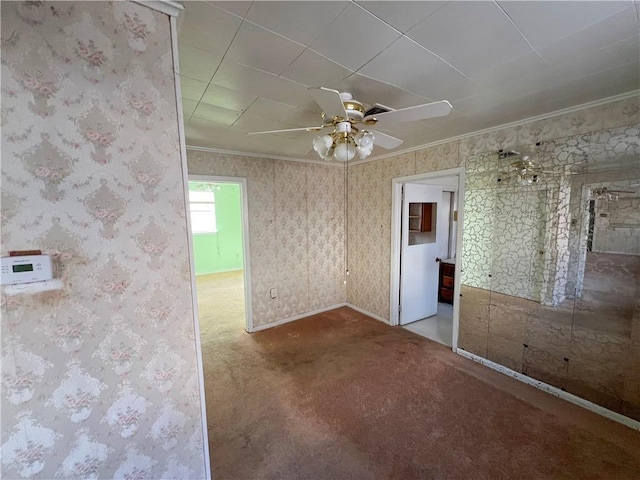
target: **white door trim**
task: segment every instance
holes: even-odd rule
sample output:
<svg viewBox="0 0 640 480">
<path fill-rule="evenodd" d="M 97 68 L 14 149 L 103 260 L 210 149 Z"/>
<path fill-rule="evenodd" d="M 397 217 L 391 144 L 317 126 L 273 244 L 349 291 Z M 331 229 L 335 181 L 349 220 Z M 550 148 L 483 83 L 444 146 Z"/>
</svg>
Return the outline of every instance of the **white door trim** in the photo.
<svg viewBox="0 0 640 480">
<path fill-rule="evenodd" d="M 242 219 L 243 257 L 244 284 L 245 304 L 245 330 L 250 333 L 254 331 L 252 309 L 251 277 L 250 260 L 249 231 L 248 210 L 247 179 L 243 177 L 211 176 L 212 175 L 193 175 L 189 174 L 189 181 L 207 182 L 214 183 L 226 183 L 239 184 L 241 192 L 242 214 Z M 193 243 L 193 235 L 190 229 L 189 234 L 189 241 Z"/>
<path fill-rule="evenodd" d="M 169 16 L 170 25 L 171 47 L 173 59 L 173 71 L 178 132 L 180 152 L 183 189 L 183 196 L 185 204 L 185 220 L 188 238 L 187 247 L 189 262 L 190 273 L 191 295 L 197 364 L 200 399 L 201 423 L 203 440 L 204 474 L 206 480 L 211 480 L 211 471 L 206 403 L 202 353 L 200 335 L 198 307 L 195 286 L 195 271 L 193 247 L 193 236 L 190 216 L 188 212 L 189 201 L 188 190 L 188 170 L 185 135 L 185 127 L 179 70 L 177 21 L 175 16 Z"/>
<path fill-rule="evenodd" d="M 455 276 L 454 289 L 452 349 L 456 353 L 458 344 L 460 293 L 461 265 L 463 225 L 464 215 L 464 203 L 465 171 L 464 166 L 445 170 L 417 174 L 410 176 L 392 178 L 391 242 L 390 291 L 390 325 L 395 326 L 399 325 L 399 314 L 398 309 L 400 298 L 399 294 L 400 288 L 400 238 L 402 198 L 402 184 L 429 179 L 458 176 L 458 206 L 456 252 Z"/>
</svg>

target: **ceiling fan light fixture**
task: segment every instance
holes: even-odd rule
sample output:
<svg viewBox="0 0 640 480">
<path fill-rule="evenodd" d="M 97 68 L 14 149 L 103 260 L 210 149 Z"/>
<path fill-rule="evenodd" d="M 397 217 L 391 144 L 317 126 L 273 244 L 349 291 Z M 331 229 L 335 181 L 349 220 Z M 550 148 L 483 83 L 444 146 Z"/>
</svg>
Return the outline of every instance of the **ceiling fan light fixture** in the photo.
<svg viewBox="0 0 640 480">
<path fill-rule="evenodd" d="M 360 159 L 362 160 L 367 158 L 372 152 L 373 148 L 373 144 L 369 147 L 362 147 L 360 146 L 356 147 L 356 150 Z"/>
<path fill-rule="evenodd" d="M 356 150 L 360 159 L 365 159 L 372 153 L 374 145 L 375 137 L 373 133 L 368 131 L 359 131 L 354 138 L 354 141 L 356 146 Z"/>
<path fill-rule="evenodd" d="M 318 131 L 332 127 L 333 131 L 328 135 L 316 137 L 313 142 L 313 148 L 318 155 L 325 160 L 347 161 L 352 159 L 357 151 L 360 159 L 364 159 L 372 154 L 374 143 L 379 147 L 388 150 L 394 149 L 403 143 L 402 140 L 381 132 L 375 132 L 376 140 L 372 131 L 359 131 L 359 126 L 376 125 L 389 126 L 399 123 L 424 120 L 443 116 L 450 113 L 452 106 L 448 101 L 444 100 L 395 110 L 376 103 L 368 110 L 348 92 L 342 92 L 324 87 L 310 87 L 308 92 L 321 109 L 323 124 L 319 126 L 303 127 L 255 132 L 249 132 L 250 135 L 271 134 L 300 131 Z M 340 143 L 347 144 L 337 149 Z M 331 145 L 327 142 L 331 137 Z"/>
<path fill-rule="evenodd" d="M 335 145 L 333 154 L 333 158 L 338 161 L 345 162 L 349 161 L 354 158 L 356 151 L 356 147 L 352 142 L 345 138 Z"/>
<path fill-rule="evenodd" d="M 520 186 L 525 186 L 532 185 L 534 182 L 534 178 L 531 176 L 523 175 L 519 175 L 517 181 Z"/>
<path fill-rule="evenodd" d="M 316 153 L 322 158 L 326 160 L 328 155 L 330 157 L 329 153 L 332 147 L 333 143 L 333 139 L 329 134 L 315 137 L 313 141 L 313 147 Z"/>
<path fill-rule="evenodd" d="M 372 148 L 374 144 L 375 138 L 374 134 L 371 132 L 362 130 L 355 137 L 355 141 L 358 146 L 366 149 L 368 148 Z"/>
</svg>

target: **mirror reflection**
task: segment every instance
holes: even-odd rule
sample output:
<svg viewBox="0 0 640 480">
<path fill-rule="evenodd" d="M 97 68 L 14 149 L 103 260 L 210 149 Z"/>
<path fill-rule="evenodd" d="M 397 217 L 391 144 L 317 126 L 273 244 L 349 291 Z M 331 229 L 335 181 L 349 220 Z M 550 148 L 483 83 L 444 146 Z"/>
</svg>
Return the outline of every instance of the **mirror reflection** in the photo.
<svg viewBox="0 0 640 480">
<path fill-rule="evenodd" d="M 476 155 L 468 159 L 462 262 L 459 347 L 469 352 L 569 392 L 640 421 L 640 218 L 640 147 L 628 139 L 638 136 L 616 135 L 615 130 L 578 137 L 573 137 Z"/>
</svg>

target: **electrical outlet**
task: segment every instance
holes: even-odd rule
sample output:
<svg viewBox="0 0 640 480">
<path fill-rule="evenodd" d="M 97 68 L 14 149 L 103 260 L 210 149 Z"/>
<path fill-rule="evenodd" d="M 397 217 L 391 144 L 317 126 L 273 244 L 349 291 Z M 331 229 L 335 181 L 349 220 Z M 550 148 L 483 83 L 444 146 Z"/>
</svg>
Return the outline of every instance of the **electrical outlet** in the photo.
<svg viewBox="0 0 640 480">
<path fill-rule="evenodd" d="M 273 299 L 277 298 L 277 289 L 273 288 L 271 289 L 270 290 L 270 298 Z"/>
</svg>

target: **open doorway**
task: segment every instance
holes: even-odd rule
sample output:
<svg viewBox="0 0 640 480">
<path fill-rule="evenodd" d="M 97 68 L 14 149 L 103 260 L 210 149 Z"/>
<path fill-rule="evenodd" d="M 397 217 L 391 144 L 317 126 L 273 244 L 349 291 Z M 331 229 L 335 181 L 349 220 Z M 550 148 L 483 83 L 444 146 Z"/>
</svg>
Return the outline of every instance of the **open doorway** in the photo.
<svg viewBox="0 0 640 480">
<path fill-rule="evenodd" d="M 243 330 L 252 331 L 250 295 L 250 278 L 248 252 L 246 180 L 238 178 L 199 176 L 189 176 L 189 209 L 190 213 L 200 332 L 201 337 L 218 336 Z"/>
<path fill-rule="evenodd" d="M 456 349 L 457 345 L 459 290 L 459 257 L 462 222 L 461 208 L 464 177 L 462 168 L 445 171 L 393 179 L 392 232 L 391 325 L 399 325 L 422 336 Z"/>
</svg>

